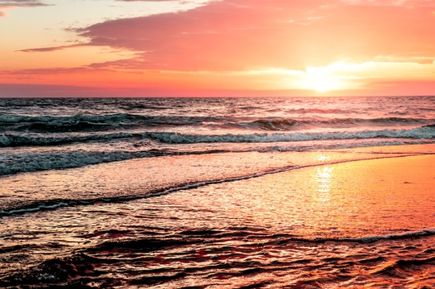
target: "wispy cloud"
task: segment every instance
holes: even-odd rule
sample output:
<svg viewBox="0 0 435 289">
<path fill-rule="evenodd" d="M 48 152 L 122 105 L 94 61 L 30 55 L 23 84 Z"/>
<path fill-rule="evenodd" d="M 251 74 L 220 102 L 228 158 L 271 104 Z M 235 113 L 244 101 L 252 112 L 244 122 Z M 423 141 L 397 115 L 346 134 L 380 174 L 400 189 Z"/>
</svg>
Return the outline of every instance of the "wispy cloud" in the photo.
<svg viewBox="0 0 435 289">
<path fill-rule="evenodd" d="M 0 0 L 0 8 L 11 7 L 26 7 L 41 6 L 45 6 L 49 5 L 39 0 Z"/>
<path fill-rule="evenodd" d="M 87 43 L 77 43 L 76 44 L 64 45 L 58 46 L 44 47 L 36 48 L 24 49 L 18 51 L 20 52 L 50 52 L 64 49 L 71 48 L 89 46 L 89 44 Z"/>
<path fill-rule="evenodd" d="M 6 15 L 2 10 L 1 12 L 2 9 L 6 9 L 18 7 L 36 7 L 47 6 L 49 5 L 39 0 L 0 0 L 0 18 L 1 17 Z"/>
</svg>

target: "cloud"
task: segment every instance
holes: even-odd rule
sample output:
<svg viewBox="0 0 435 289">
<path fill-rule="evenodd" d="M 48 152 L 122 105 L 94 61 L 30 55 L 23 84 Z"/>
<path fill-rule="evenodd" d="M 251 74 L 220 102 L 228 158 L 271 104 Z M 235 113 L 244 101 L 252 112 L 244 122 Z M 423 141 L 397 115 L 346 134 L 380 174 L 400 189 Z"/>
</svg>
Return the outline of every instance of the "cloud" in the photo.
<svg viewBox="0 0 435 289">
<path fill-rule="evenodd" d="M 368 6 L 388 6 L 405 7 L 409 8 L 416 7 L 435 7 L 435 4 L 433 0 L 340 0 L 344 3 L 349 5 Z"/>
<path fill-rule="evenodd" d="M 89 40 L 89 45 L 114 47 L 135 51 L 140 56 L 126 63 L 118 62 L 121 67 L 125 66 L 149 69 L 212 70 L 245 69 L 254 67 L 291 67 L 300 68 L 309 65 L 320 65 L 342 58 L 370 59 L 379 55 L 435 55 L 435 29 L 430 24 L 434 17 L 422 5 L 430 2 L 424 1 L 383 1 L 392 5 L 376 6 L 382 1 L 342 0 L 329 1 L 315 0 L 269 0 L 266 5 L 261 0 L 229 0 L 210 2 L 206 5 L 187 11 L 126 19 L 111 20 L 76 30 L 79 35 Z M 402 9 L 397 3 L 414 3 L 415 9 Z M 362 8 L 356 4 L 373 4 Z"/>
<path fill-rule="evenodd" d="M 117 1 L 126 2 L 173 2 L 178 0 L 119 0 Z M 193 1 L 179 1 L 182 2 L 195 2 Z"/>
<path fill-rule="evenodd" d="M 24 49 L 18 51 L 20 52 L 49 52 L 66 49 L 69 48 L 82 47 L 89 46 L 89 44 L 85 43 L 77 43 L 76 44 L 64 45 L 58 46 L 44 47 L 36 48 Z"/>
<path fill-rule="evenodd" d="M 307 19 L 312 15 L 304 15 L 306 8 L 312 6 L 316 7 L 319 1 L 294 1 L 272 0 L 265 6 L 263 1 L 255 0 L 245 1 L 238 0 L 234 1 L 215 1 L 201 7 L 184 12 L 163 14 L 129 19 L 120 19 L 97 24 L 77 31 L 80 35 L 89 39 L 92 45 L 101 45 L 127 49 L 143 53 L 137 63 L 146 63 L 148 68 L 174 69 L 226 69 L 237 68 L 254 65 L 278 64 L 281 58 L 289 58 L 289 49 L 301 36 L 299 32 L 287 28 L 290 17 Z M 269 53 L 268 59 L 261 59 Z"/>
<path fill-rule="evenodd" d="M 0 0 L 0 9 L 6 9 L 18 7 L 33 7 L 48 6 L 48 4 L 46 4 L 38 0 Z M 5 14 L 4 12 L 0 10 L 0 17 L 5 16 Z"/>
<path fill-rule="evenodd" d="M 134 18 L 110 20 L 72 31 L 84 38 L 82 43 L 61 46 L 24 49 L 23 52 L 50 52 L 61 49 L 85 46 L 106 46 L 135 52 L 136 57 L 132 59 L 113 61 L 92 65 L 100 68 L 106 66 L 116 69 L 207 70 L 236 70 L 266 67 L 282 67 L 300 69 L 310 65 L 323 65 L 339 59 L 351 58 L 355 61 L 393 55 L 397 58 L 435 56 L 435 28 L 427 23 L 433 23 L 433 15 L 424 7 L 432 1 L 416 0 L 334 0 L 330 1 L 316 0 L 269 0 L 266 6 L 262 0 L 243 0 L 207 1 L 202 0 L 205 4 L 190 10 Z M 12 2 L 41 3 L 38 1 L 7 1 Z M 118 0 L 122 1 L 147 1 L 145 0 Z M 413 5 L 412 9 L 400 5 Z"/>
<path fill-rule="evenodd" d="M 42 6 L 46 6 L 48 5 L 38 0 L 0 0 L 0 8 L 11 7 L 27 7 Z"/>
<path fill-rule="evenodd" d="M 67 85 L 45 84 L 20 84 L 0 83 L 0 97 L 38 97 L 57 96 L 64 97 L 82 95 L 91 95 L 98 91 L 96 88 L 91 87 L 73 86 Z"/>
<path fill-rule="evenodd" d="M 35 53 L 46 53 L 45 57 L 52 57 L 55 50 L 70 49 L 64 53 L 76 52 L 84 47 L 100 51 L 110 47 L 116 50 L 115 57 L 97 61 L 95 52 L 82 54 L 90 57 L 84 67 L 39 69 L 6 73 L 11 82 L 46 83 L 48 91 L 51 84 L 65 84 L 65 91 L 83 93 L 72 86 L 79 84 L 85 87 L 97 87 L 93 94 L 105 93 L 107 88 L 114 95 L 141 95 L 145 92 L 154 95 L 194 95 L 198 94 L 222 95 L 223 88 L 234 94 L 251 94 L 255 91 L 276 96 L 274 92 L 300 88 L 299 78 L 309 69 L 327 72 L 342 79 L 363 85 L 376 83 L 379 91 L 393 91 L 395 84 L 411 78 L 412 82 L 400 87 L 406 91 L 406 85 L 413 88 L 415 82 L 429 83 L 434 71 L 435 47 L 435 27 L 433 23 L 433 9 L 427 9 L 428 1 L 298 0 L 243 0 L 199 1 L 205 5 L 194 5 L 193 9 L 140 17 L 109 20 L 82 28 L 68 30 L 81 37 L 80 42 L 68 42 L 64 45 L 49 47 L 40 47 L 20 50 L 29 54 L 24 57 L 40 57 Z M 29 87 L 25 89 L 10 86 L 8 91 L 25 91 L 30 94 L 33 89 L 46 93 L 45 87 Z M 424 84 L 427 91 L 434 91 L 435 85 Z M 2 4 L 22 1 L 1 1 Z M 146 0 L 118 0 L 125 2 Z M 43 3 L 36 1 L 23 1 L 29 3 Z M 135 52 L 126 56 L 125 51 Z M 180 0 L 173 3 L 185 2 Z"/>
<path fill-rule="evenodd" d="M 400 6 L 404 4 L 409 1 L 403 0 L 341 0 L 343 3 L 351 5 L 365 5 L 384 6 Z"/>
</svg>

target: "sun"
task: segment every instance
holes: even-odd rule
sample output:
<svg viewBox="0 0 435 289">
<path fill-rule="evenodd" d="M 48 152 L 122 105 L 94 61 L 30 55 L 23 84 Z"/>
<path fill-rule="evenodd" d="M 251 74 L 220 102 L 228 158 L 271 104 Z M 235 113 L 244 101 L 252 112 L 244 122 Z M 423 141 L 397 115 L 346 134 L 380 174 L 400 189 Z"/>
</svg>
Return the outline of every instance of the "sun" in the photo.
<svg viewBox="0 0 435 289">
<path fill-rule="evenodd" d="M 301 85 L 304 89 L 311 90 L 315 91 L 319 93 L 323 93 L 335 90 L 344 89 L 344 82 L 339 76 L 334 74 L 328 67 L 309 67 L 305 69 L 303 76 L 301 80 Z"/>
</svg>

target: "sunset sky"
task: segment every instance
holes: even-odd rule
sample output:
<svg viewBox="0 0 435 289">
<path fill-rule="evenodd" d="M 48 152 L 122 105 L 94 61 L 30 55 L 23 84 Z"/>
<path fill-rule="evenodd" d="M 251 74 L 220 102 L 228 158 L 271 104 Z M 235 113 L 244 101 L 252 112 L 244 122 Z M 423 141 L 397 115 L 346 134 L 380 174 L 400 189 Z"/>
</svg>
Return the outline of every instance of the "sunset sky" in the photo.
<svg viewBox="0 0 435 289">
<path fill-rule="evenodd" d="M 264 96 L 343 95 L 435 95 L 435 0 L 194 0 L 155 1 L 133 0 L 0 0 L 0 96 Z"/>
</svg>

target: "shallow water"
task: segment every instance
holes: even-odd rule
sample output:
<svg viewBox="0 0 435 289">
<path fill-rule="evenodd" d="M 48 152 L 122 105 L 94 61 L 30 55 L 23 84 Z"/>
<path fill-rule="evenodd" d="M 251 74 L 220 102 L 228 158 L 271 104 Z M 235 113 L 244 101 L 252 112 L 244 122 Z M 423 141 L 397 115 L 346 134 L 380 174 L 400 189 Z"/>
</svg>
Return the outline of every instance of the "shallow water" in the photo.
<svg viewBox="0 0 435 289">
<path fill-rule="evenodd" d="M 76 206 L 3 217 L 0 235 L 4 241 L 0 249 L 2 261 L 0 283 L 3 287 L 24 284 L 40 285 L 45 284 L 114 287 L 193 288 L 349 288 L 425 288 L 435 285 L 434 193 L 435 175 L 432 169 L 435 158 L 431 155 L 409 156 L 385 159 L 384 153 L 381 159 L 318 165 L 236 181 L 213 184 L 167 194 L 117 203 L 96 203 L 90 206 Z M 330 157 L 325 151 L 322 158 Z"/>
<path fill-rule="evenodd" d="M 272 153 L 235 153 L 175 156 L 154 158 L 145 158 L 121 162 L 116 162 L 77 169 L 21 174 L 1 178 L 0 197 L 0 216 L 4 216 L 65 206 L 92 204 L 103 201 L 112 202 L 122 201 L 164 194 L 182 189 L 192 188 L 209 184 L 249 178 L 306 166 L 357 159 L 401 156 L 415 153 L 395 153 L 389 154 L 381 152 L 374 154 L 369 152 L 353 153 L 337 152 L 310 152 L 296 153 L 292 152 Z"/>
</svg>

